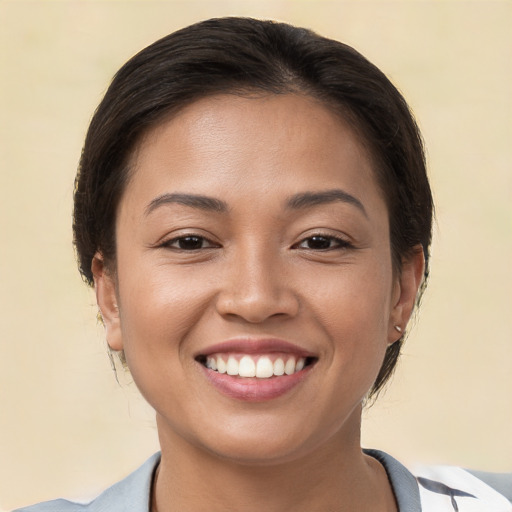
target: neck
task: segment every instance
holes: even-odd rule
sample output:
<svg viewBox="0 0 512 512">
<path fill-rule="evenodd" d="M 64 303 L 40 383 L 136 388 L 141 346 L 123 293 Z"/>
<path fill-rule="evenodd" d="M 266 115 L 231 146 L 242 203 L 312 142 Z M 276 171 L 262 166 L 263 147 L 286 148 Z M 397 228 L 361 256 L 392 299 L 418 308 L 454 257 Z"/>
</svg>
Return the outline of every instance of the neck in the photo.
<svg viewBox="0 0 512 512">
<path fill-rule="evenodd" d="M 159 431 L 162 450 L 162 457 L 153 488 L 152 512 L 186 512 L 207 509 L 211 512 L 234 510 L 241 512 L 259 512 L 263 510 L 270 512 L 322 512 L 328 511 L 345 512 L 356 510 L 372 510 L 376 512 L 396 512 L 396 504 L 384 469 L 376 460 L 362 453 L 359 442 L 359 434 L 348 446 L 341 435 L 335 436 L 313 452 L 292 460 L 269 464 L 251 464 L 225 459 L 191 444 L 163 427 L 159 418 Z"/>
</svg>

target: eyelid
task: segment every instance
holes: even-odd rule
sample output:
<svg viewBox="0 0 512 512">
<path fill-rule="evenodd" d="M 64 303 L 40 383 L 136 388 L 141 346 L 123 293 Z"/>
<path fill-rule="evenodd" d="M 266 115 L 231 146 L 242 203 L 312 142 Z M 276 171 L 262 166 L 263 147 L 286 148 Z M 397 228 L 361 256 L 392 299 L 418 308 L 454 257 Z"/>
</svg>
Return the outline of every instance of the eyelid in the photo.
<svg viewBox="0 0 512 512">
<path fill-rule="evenodd" d="M 168 238 L 164 238 L 159 244 L 158 242 L 158 247 L 173 249 L 180 251 L 189 252 L 214 248 L 219 248 L 221 245 L 205 235 L 194 232 L 184 233 Z M 173 247 L 173 244 L 179 241 L 188 238 L 197 238 L 202 240 L 207 243 L 207 247 L 202 247 L 195 249 L 183 249 L 179 247 Z"/>
<path fill-rule="evenodd" d="M 292 246 L 292 248 L 297 249 L 301 248 L 302 244 L 311 239 L 316 237 L 320 238 L 324 238 L 335 242 L 335 246 L 323 249 L 303 248 L 311 251 L 319 252 L 324 251 L 324 252 L 336 250 L 351 249 L 355 248 L 354 244 L 346 237 L 339 235 L 335 235 L 331 233 L 327 233 L 319 231 L 307 235 L 302 237 L 299 241 Z"/>
</svg>

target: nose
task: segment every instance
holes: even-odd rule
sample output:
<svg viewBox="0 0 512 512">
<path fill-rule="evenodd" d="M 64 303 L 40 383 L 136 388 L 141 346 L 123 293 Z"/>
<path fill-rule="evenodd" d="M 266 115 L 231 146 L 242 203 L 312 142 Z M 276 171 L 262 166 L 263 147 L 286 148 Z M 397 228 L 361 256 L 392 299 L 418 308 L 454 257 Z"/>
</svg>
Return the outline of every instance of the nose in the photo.
<svg viewBox="0 0 512 512">
<path fill-rule="evenodd" d="M 217 297 L 216 307 L 219 314 L 223 316 L 242 319 L 249 323 L 262 323 L 271 318 L 292 318 L 299 312 L 299 300 L 292 287 L 293 281 L 283 262 L 277 254 L 265 249 L 247 248 L 244 252 L 239 252 L 226 262 L 226 270 L 222 280 L 221 289 Z"/>
</svg>

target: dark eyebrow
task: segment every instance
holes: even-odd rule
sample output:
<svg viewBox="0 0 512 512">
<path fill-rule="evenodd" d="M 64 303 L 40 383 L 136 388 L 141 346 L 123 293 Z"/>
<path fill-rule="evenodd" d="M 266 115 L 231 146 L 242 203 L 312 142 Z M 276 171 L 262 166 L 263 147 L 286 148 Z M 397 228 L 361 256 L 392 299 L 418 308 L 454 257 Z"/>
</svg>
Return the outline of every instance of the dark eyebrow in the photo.
<svg viewBox="0 0 512 512">
<path fill-rule="evenodd" d="M 179 204 L 202 210 L 213 212 L 222 213 L 228 211 L 228 207 L 226 203 L 218 199 L 207 196 L 184 193 L 168 193 L 157 197 L 151 201 L 145 210 L 145 214 L 148 215 L 160 206 L 168 204 Z"/>
<path fill-rule="evenodd" d="M 340 201 L 346 203 L 356 206 L 366 217 L 368 217 L 367 213 L 361 201 L 350 194 L 340 189 L 334 189 L 316 192 L 309 192 L 299 193 L 290 197 L 286 204 L 289 209 L 304 209 L 318 205 L 331 203 Z"/>
</svg>

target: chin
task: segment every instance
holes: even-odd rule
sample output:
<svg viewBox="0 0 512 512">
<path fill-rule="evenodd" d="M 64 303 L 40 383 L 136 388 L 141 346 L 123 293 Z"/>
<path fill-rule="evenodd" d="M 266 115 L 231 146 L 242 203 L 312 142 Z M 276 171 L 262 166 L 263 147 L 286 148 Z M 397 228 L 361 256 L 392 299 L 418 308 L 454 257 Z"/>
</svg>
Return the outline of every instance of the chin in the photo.
<svg viewBox="0 0 512 512">
<path fill-rule="evenodd" d="M 258 417 L 245 418 L 241 417 L 223 422 L 215 428 L 211 424 L 207 436 L 198 436 L 191 440 L 202 452 L 206 452 L 219 459 L 231 461 L 235 464 L 251 466 L 274 466 L 295 461 L 313 454 L 320 455 L 325 450 L 331 452 L 347 437 L 344 432 L 355 431 L 351 426 L 351 415 L 346 422 L 325 424 L 319 429 L 317 425 L 306 418 L 301 419 L 285 417 L 277 418 L 266 413 Z"/>
<path fill-rule="evenodd" d="M 249 439 L 245 438 L 241 439 L 235 439 L 231 438 L 222 444 L 217 443 L 215 446 L 204 447 L 214 456 L 243 466 L 274 466 L 290 462 L 298 459 L 306 455 L 313 450 L 313 446 L 309 449 L 302 443 L 293 442 L 291 439 L 273 439 L 256 437 Z"/>
</svg>

